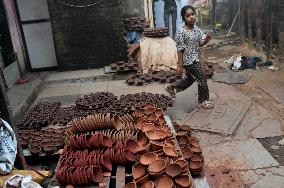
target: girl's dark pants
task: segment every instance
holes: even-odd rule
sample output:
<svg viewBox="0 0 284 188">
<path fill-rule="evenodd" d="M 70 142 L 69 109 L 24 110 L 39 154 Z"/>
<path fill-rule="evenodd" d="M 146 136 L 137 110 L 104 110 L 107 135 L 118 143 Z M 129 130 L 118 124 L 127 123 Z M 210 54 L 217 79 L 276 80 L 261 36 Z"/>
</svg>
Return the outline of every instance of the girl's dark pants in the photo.
<svg viewBox="0 0 284 188">
<path fill-rule="evenodd" d="M 186 77 L 180 80 L 173 84 L 173 85 L 177 92 L 183 91 L 184 90 L 191 86 L 196 80 L 198 84 L 198 99 L 199 103 L 201 103 L 209 99 L 209 90 L 208 88 L 206 76 L 203 71 L 200 63 L 198 62 L 194 62 L 194 63 L 190 65 L 184 66 L 186 73 Z"/>
</svg>

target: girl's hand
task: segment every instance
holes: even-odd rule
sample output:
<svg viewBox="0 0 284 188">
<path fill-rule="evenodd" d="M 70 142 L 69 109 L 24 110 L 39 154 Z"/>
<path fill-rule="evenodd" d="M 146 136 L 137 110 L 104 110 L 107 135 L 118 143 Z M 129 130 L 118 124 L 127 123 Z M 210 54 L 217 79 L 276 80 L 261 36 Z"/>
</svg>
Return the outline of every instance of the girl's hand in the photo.
<svg viewBox="0 0 284 188">
<path fill-rule="evenodd" d="M 212 38 L 213 37 L 209 34 L 207 34 L 205 38 L 205 42 L 208 43 Z"/>
<path fill-rule="evenodd" d="M 183 75 L 184 69 L 182 65 L 178 65 L 177 70 L 177 74 L 181 76 Z"/>
</svg>

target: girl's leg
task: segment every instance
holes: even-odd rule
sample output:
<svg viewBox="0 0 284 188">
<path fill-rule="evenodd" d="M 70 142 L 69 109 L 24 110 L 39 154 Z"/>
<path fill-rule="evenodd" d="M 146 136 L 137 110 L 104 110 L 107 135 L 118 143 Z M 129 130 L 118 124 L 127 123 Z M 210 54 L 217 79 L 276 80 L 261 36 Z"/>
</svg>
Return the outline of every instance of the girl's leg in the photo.
<svg viewBox="0 0 284 188">
<path fill-rule="evenodd" d="M 194 77 L 198 83 L 198 102 L 202 104 L 204 108 L 213 108 L 214 105 L 213 104 L 208 102 L 209 96 L 209 90 L 208 88 L 206 75 L 205 75 L 199 62 L 195 62 L 191 65 L 186 67 L 186 71 Z"/>
</svg>

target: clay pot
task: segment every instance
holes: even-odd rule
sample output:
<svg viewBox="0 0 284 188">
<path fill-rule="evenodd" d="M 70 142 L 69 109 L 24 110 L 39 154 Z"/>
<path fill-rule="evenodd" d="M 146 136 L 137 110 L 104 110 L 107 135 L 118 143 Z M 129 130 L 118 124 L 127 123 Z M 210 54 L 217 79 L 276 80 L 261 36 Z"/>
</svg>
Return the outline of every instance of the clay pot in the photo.
<svg viewBox="0 0 284 188">
<path fill-rule="evenodd" d="M 170 165 L 166 167 L 166 174 L 173 178 L 181 174 L 182 168 L 177 164 L 170 164 Z"/>
<path fill-rule="evenodd" d="M 26 140 L 20 140 L 20 144 L 23 149 L 24 149 L 28 148 L 29 144 L 30 143 Z"/>
<path fill-rule="evenodd" d="M 202 167 L 203 165 L 201 161 L 192 161 L 189 163 L 189 167 L 190 171 L 197 172 L 202 170 Z"/>
<path fill-rule="evenodd" d="M 174 182 L 173 184 L 172 178 L 166 175 L 165 175 L 158 177 L 155 182 L 154 185 L 155 183 L 155 188 L 173 188 L 174 186 Z"/>
<path fill-rule="evenodd" d="M 128 183 L 123 187 L 126 188 L 136 188 L 137 187 L 136 183 L 132 182 Z"/>
<path fill-rule="evenodd" d="M 46 154 L 50 155 L 54 153 L 55 149 L 56 149 L 54 145 L 50 145 L 44 148 L 43 149 Z"/>
<path fill-rule="evenodd" d="M 154 113 L 157 118 L 158 118 L 164 115 L 163 110 L 160 108 L 158 108 L 154 110 Z"/>
<path fill-rule="evenodd" d="M 158 160 L 153 161 L 148 167 L 147 169 L 150 174 L 153 175 L 150 173 L 158 173 L 164 171 L 166 167 L 166 163 L 165 160 L 161 159 L 156 159 Z"/>
<path fill-rule="evenodd" d="M 158 141 L 149 141 L 149 142 L 151 146 L 151 150 L 153 151 L 157 151 L 162 149 L 164 145 L 164 144 Z"/>
<path fill-rule="evenodd" d="M 199 155 L 195 155 L 191 157 L 190 160 L 193 161 L 199 161 L 203 163 L 204 163 L 204 157 Z"/>
<path fill-rule="evenodd" d="M 171 147 L 175 147 L 175 144 L 173 140 L 169 139 L 168 139 L 164 141 L 164 145 L 167 146 Z"/>
<path fill-rule="evenodd" d="M 187 132 L 191 130 L 191 128 L 189 126 L 183 125 L 181 127 L 180 125 L 180 130 L 187 131 Z"/>
<path fill-rule="evenodd" d="M 144 110 L 142 109 L 138 109 L 140 110 L 135 111 L 135 113 L 134 113 L 137 118 L 140 118 L 144 116 Z"/>
<path fill-rule="evenodd" d="M 192 150 L 187 147 L 183 147 L 185 148 L 182 148 L 182 154 L 185 159 L 188 160 L 193 156 L 193 152 L 191 151 Z"/>
<path fill-rule="evenodd" d="M 193 153 L 193 154 L 197 155 L 201 155 L 202 153 L 202 149 L 201 148 L 191 147 L 190 149 Z"/>
<path fill-rule="evenodd" d="M 191 146 L 197 148 L 201 148 L 200 144 L 198 143 L 200 142 L 195 141 L 197 140 L 191 139 L 189 141 Z"/>
<path fill-rule="evenodd" d="M 154 188 L 154 182 L 150 181 L 147 182 L 142 185 L 142 188 Z"/>
<path fill-rule="evenodd" d="M 179 186 L 183 188 L 187 188 L 192 186 L 192 182 L 191 178 L 187 175 L 180 175 L 175 178 L 175 183 Z"/>
<path fill-rule="evenodd" d="M 162 130 L 151 130 L 153 131 L 148 131 L 145 133 L 147 137 L 151 140 L 155 141 L 162 140 L 167 139 L 165 138 L 169 137 L 169 134 L 166 132 Z"/>
<path fill-rule="evenodd" d="M 157 120 L 157 117 L 153 114 L 149 114 L 146 119 L 147 119 L 147 121 L 153 122 Z"/>
<path fill-rule="evenodd" d="M 140 145 L 136 148 L 135 153 L 139 155 L 142 155 L 148 152 L 150 148 L 150 144 L 145 143 L 144 145 Z"/>
<path fill-rule="evenodd" d="M 140 134 L 137 138 L 137 144 L 140 146 L 144 145 L 148 143 L 148 137 L 144 134 L 146 133 L 144 133 Z"/>
<path fill-rule="evenodd" d="M 176 134 L 178 137 L 185 136 L 188 134 L 187 131 L 180 130 L 176 132 Z"/>
<path fill-rule="evenodd" d="M 163 152 L 164 152 L 166 156 L 177 158 L 178 156 L 178 154 L 176 150 L 172 147 L 168 146 L 164 146 L 163 148 Z"/>
<path fill-rule="evenodd" d="M 166 167 L 169 166 L 169 165 L 174 163 L 172 159 L 167 157 L 168 158 L 165 158 L 166 163 Z"/>
<path fill-rule="evenodd" d="M 146 132 L 149 131 L 154 130 L 154 126 L 155 127 L 153 123 L 146 123 L 142 126 L 141 130 L 142 132 Z"/>
<path fill-rule="evenodd" d="M 138 146 L 137 142 L 131 139 L 130 139 L 125 142 L 125 146 L 130 152 L 135 153 L 135 151 Z"/>
<path fill-rule="evenodd" d="M 126 81 L 128 82 L 127 83 L 130 85 L 134 85 L 135 81 L 136 80 L 130 79 Z"/>
<path fill-rule="evenodd" d="M 132 175 L 133 173 L 133 177 L 136 181 L 137 180 L 143 177 L 144 175 L 145 177 L 146 171 L 145 165 L 144 167 L 141 163 L 136 163 L 133 168 Z"/>
<path fill-rule="evenodd" d="M 182 145 L 187 145 L 188 141 L 188 140 L 187 136 L 181 136 L 179 140 L 179 144 Z"/>
<path fill-rule="evenodd" d="M 136 182 L 137 185 L 141 186 L 145 183 L 149 181 L 150 181 L 150 176 L 151 175 L 147 174 L 138 180 Z"/>
<path fill-rule="evenodd" d="M 188 167 L 188 162 L 186 160 L 180 159 L 178 161 L 177 159 L 174 163 L 179 165 L 182 169 L 182 170 Z"/>
<path fill-rule="evenodd" d="M 41 148 L 38 146 L 32 146 L 29 150 L 32 155 L 37 155 L 41 152 Z"/>
<path fill-rule="evenodd" d="M 158 155 L 154 153 L 147 153 L 143 155 L 142 156 L 140 160 L 140 163 L 143 165 L 147 166 L 153 162 L 154 161 L 158 159 Z"/>
</svg>

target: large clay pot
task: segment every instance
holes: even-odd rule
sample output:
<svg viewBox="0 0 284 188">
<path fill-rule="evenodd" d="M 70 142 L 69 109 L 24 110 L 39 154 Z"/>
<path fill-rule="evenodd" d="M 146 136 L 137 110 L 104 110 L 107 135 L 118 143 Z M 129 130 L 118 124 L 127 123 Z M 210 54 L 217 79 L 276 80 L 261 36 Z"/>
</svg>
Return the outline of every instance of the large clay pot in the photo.
<svg viewBox="0 0 284 188">
<path fill-rule="evenodd" d="M 171 177 L 167 176 L 168 175 L 164 175 L 159 177 L 158 177 L 155 182 L 155 184 L 154 182 L 156 188 L 173 188 L 174 184 Z"/>
<path fill-rule="evenodd" d="M 192 186 L 192 182 L 191 178 L 187 175 L 180 175 L 175 178 L 175 183 L 179 186 L 183 188 L 187 188 Z"/>
<path fill-rule="evenodd" d="M 182 168 L 177 164 L 170 164 L 170 165 L 166 167 L 166 174 L 171 177 L 173 178 L 181 174 L 182 170 Z"/>
</svg>

